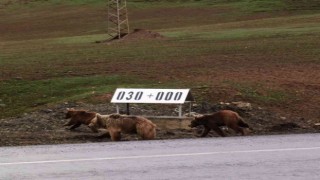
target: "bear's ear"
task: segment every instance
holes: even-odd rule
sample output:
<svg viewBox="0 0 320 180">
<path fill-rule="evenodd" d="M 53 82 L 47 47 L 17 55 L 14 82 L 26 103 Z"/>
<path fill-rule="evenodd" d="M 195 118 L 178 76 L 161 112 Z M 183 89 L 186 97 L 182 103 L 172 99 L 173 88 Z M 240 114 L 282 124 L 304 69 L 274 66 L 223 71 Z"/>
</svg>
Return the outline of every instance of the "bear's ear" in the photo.
<svg viewBox="0 0 320 180">
<path fill-rule="evenodd" d="M 65 108 L 67 109 L 62 111 L 65 113 L 71 112 L 70 111 L 70 109 L 69 108 Z"/>
<path fill-rule="evenodd" d="M 111 118 L 116 119 L 117 119 L 121 117 L 121 115 L 119 114 L 112 114 L 108 116 Z"/>
</svg>

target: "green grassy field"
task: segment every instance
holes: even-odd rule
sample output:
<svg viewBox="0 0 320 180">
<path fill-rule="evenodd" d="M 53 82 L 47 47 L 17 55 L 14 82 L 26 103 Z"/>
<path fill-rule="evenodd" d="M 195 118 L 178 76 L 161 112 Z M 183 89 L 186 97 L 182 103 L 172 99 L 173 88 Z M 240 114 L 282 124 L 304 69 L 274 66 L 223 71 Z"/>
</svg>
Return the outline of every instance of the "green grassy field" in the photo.
<svg viewBox="0 0 320 180">
<path fill-rule="evenodd" d="M 320 87 L 318 90 L 320 59 L 320 3 L 315 0 L 296 1 L 292 0 L 176 0 L 169 1 L 153 0 L 128 0 L 129 17 L 131 29 L 139 28 L 148 29 L 159 33 L 167 38 L 163 40 L 155 40 L 149 39 L 138 41 L 119 42 L 108 44 L 94 42 L 108 38 L 106 34 L 106 1 L 102 0 L 36 1 L 0 0 L 0 118 L 14 116 L 40 108 L 46 105 L 68 101 L 87 101 L 100 103 L 92 98 L 105 93 L 112 93 L 118 87 L 128 87 L 191 88 L 198 101 L 210 99 L 211 102 L 236 100 L 240 96 L 244 100 L 268 106 L 286 106 L 293 102 L 306 102 L 309 97 L 320 94 Z M 315 86 L 310 93 L 308 87 Z"/>
</svg>

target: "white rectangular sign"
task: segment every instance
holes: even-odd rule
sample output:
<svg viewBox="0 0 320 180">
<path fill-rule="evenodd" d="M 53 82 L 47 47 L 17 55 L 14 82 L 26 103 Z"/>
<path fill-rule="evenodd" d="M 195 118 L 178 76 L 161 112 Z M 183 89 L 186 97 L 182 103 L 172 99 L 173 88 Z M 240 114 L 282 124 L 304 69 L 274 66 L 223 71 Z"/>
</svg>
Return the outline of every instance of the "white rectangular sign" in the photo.
<svg viewBox="0 0 320 180">
<path fill-rule="evenodd" d="M 189 89 L 144 89 L 118 88 L 114 94 L 111 101 L 113 103 L 158 103 L 177 104 L 183 104 L 185 101 L 189 92 Z"/>
</svg>

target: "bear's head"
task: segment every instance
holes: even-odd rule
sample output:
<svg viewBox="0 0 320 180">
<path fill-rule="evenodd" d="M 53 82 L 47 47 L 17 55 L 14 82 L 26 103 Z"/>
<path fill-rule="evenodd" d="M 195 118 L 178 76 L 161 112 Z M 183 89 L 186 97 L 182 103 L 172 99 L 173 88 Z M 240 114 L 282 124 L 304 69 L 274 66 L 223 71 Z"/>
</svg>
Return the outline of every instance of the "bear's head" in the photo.
<svg viewBox="0 0 320 180">
<path fill-rule="evenodd" d="M 193 119 L 195 120 L 192 120 L 190 125 L 188 126 L 192 128 L 195 127 L 202 125 L 206 124 L 205 123 L 205 118 L 204 120 L 203 116 L 198 116 Z"/>
<path fill-rule="evenodd" d="M 73 108 L 67 108 L 67 110 L 66 114 L 65 119 L 69 119 L 70 118 L 75 114 L 76 114 L 77 111 Z"/>
<path fill-rule="evenodd" d="M 106 126 L 108 122 L 110 116 L 108 115 L 102 115 L 98 113 L 96 113 L 96 115 L 94 119 L 92 119 L 90 125 L 89 123 L 89 127 L 93 127 L 98 129 L 101 128 L 106 128 Z"/>
<path fill-rule="evenodd" d="M 88 112 L 84 110 L 76 110 L 73 108 L 67 108 L 67 110 L 65 118 L 66 119 L 72 118 L 74 116 L 82 116 L 84 118 L 91 115 L 88 115 L 92 113 L 90 112 Z"/>
</svg>

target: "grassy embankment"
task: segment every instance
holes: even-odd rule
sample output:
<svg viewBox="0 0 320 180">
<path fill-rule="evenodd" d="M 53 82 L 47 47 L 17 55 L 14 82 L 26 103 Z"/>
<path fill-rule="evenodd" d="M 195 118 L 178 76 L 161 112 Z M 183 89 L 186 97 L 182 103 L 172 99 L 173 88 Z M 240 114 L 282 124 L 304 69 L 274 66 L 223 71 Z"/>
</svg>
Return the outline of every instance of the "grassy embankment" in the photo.
<svg viewBox="0 0 320 180">
<path fill-rule="evenodd" d="M 144 28 L 159 32 L 168 38 L 160 41 L 150 40 L 126 42 L 110 44 L 96 44 L 95 41 L 105 39 L 106 21 L 105 0 L 87 0 L 57 1 L 50 0 L 45 2 L 38 1 L 27 4 L 17 2 L 0 8 L 0 118 L 16 115 L 33 110 L 43 105 L 68 101 L 92 101 L 93 97 L 112 92 L 118 87 L 149 87 L 192 88 L 198 100 L 213 96 L 212 100 L 231 100 L 236 95 L 241 95 L 242 99 L 263 104 L 274 103 L 281 103 L 300 97 L 299 93 L 285 89 L 268 77 L 254 78 L 245 75 L 258 69 L 270 69 L 306 65 L 319 64 L 320 50 L 320 19 L 319 2 L 311 0 L 307 3 L 285 0 L 250 0 L 234 1 L 230 0 L 170 1 L 148 1 L 128 0 L 129 15 L 131 28 Z M 217 93 L 210 88 L 216 88 Z"/>
</svg>

